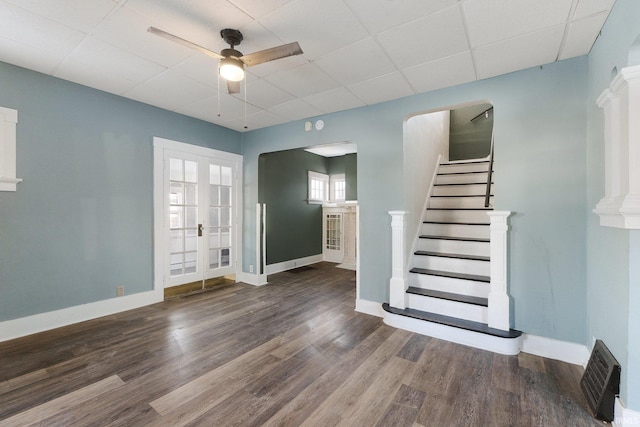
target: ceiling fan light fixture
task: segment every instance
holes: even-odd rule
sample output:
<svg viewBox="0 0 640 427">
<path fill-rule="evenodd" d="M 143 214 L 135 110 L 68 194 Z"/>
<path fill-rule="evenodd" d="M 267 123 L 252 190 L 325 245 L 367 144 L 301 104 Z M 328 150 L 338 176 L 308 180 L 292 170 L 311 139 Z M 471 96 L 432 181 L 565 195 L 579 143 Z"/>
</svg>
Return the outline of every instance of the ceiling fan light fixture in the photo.
<svg viewBox="0 0 640 427">
<path fill-rule="evenodd" d="M 223 58 L 220 62 L 220 66 L 219 71 L 221 76 L 226 80 L 235 82 L 243 80 L 245 76 L 244 68 L 244 64 L 238 59 L 233 57 Z"/>
</svg>

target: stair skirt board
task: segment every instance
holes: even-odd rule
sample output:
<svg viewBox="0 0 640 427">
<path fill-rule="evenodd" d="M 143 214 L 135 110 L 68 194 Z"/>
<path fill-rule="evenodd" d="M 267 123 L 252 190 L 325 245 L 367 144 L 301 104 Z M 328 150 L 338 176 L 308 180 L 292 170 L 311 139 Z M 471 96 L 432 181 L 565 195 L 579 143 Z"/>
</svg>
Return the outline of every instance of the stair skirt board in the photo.
<svg viewBox="0 0 640 427">
<path fill-rule="evenodd" d="M 383 304 L 384 323 L 390 326 L 416 333 L 484 350 L 506 355 L 516 355 L 520 352 L 521 344 L 521 334 L 515 337 L 507 338 L 474 331 L 461 328 L 423 320 L 405 315 L 389 312 L 398 310 L 388 306 L 388 304 Z"/>
<path fill-rule="evenodd" d="M 486 306 L 481 306 L 443 299 L 409 293 L 407 293 L 407 306 L 413 309 L 442 315 L 455 317 L 461 319 L 482 323 L 488 323 L 488 310 Z"/>
<path fill-rule="evenodd" d="M 441 276 L 434 276 L 422 274 L 410 273 L 408 276 L 409 285 L 413 287 L 444 292 L 449 292 L 483 298 L 487 298 L 491 287 L 488 283 L 470 280 L 459 279 Z"/>
</svg>

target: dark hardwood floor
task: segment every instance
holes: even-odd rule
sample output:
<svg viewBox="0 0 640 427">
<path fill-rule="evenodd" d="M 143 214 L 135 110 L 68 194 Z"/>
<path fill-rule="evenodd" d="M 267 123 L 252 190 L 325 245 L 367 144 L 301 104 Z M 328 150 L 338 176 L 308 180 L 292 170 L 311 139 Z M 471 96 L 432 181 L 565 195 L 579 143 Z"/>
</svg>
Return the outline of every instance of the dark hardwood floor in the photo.
<svg viewBox="0 0 640 427">
<path fill-rule="evenodd" d="M 603 424 L 593 419 L 578 385 L 583 368 L 526 354 L 503 356 L 384 326 L 381 319 L 354 312 L 355 284 L 354 272 L 336 268 L 331 264 L 321 263 L 299 272 L 286 272 L 271 276 L 269 286 L 255 287 L 244 284 L 225 285 L 202 293 L 172 299 L 155 305 L 27 337 L 0 344 L 0 426 L 46 425 L 191 426 L 265 425 L 270 426 L 376 426 L 595 426 Z"/>
</svg>

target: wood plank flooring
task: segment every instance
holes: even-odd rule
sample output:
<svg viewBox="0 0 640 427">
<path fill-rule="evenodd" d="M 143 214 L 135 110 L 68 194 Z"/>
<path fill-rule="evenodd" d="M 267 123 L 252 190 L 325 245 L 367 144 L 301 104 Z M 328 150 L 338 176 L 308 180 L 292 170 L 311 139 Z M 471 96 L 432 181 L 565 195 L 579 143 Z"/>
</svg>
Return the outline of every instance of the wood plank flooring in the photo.
<svg viewBox="0 0 640 427">
<path fill-rule="evenodd" d="M 403 331 L 384 325 L 379 318 L 354 312 L 355 273 L 324 262 L 307 269 L 270 276 L 270 285 L 255 287 L 240 283 L 225 285 L 194 295 L 178 297 L 159 304 L 15 340 L 0 344 L 0 426 L 42 425 L 47 426 L 335 426 L 602 426 L 590 414 L 578 384 L 583 368 L 522 353 L 518 356 L 499 355 Z"/>
</svg>

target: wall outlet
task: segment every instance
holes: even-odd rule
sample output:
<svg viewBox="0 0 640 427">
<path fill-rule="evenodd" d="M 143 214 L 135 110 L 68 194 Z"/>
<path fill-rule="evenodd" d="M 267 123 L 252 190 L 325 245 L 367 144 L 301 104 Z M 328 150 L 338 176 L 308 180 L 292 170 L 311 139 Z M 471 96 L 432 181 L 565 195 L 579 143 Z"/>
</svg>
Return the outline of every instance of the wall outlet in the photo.
<svg viewBox="0 0 640 427">
<path fill-rule="evenodd" d="M 121 297 L 119 296 L 124 296 L 124 286 L 118 286 L 116 289 L 116 296 Z"/>
<path fill-rule="evenodd" d="M 254 267 L 255 266 L 251 265 L 249 267 L 249 272 L 252 273 L 254 272 Z"/>
</svg>

